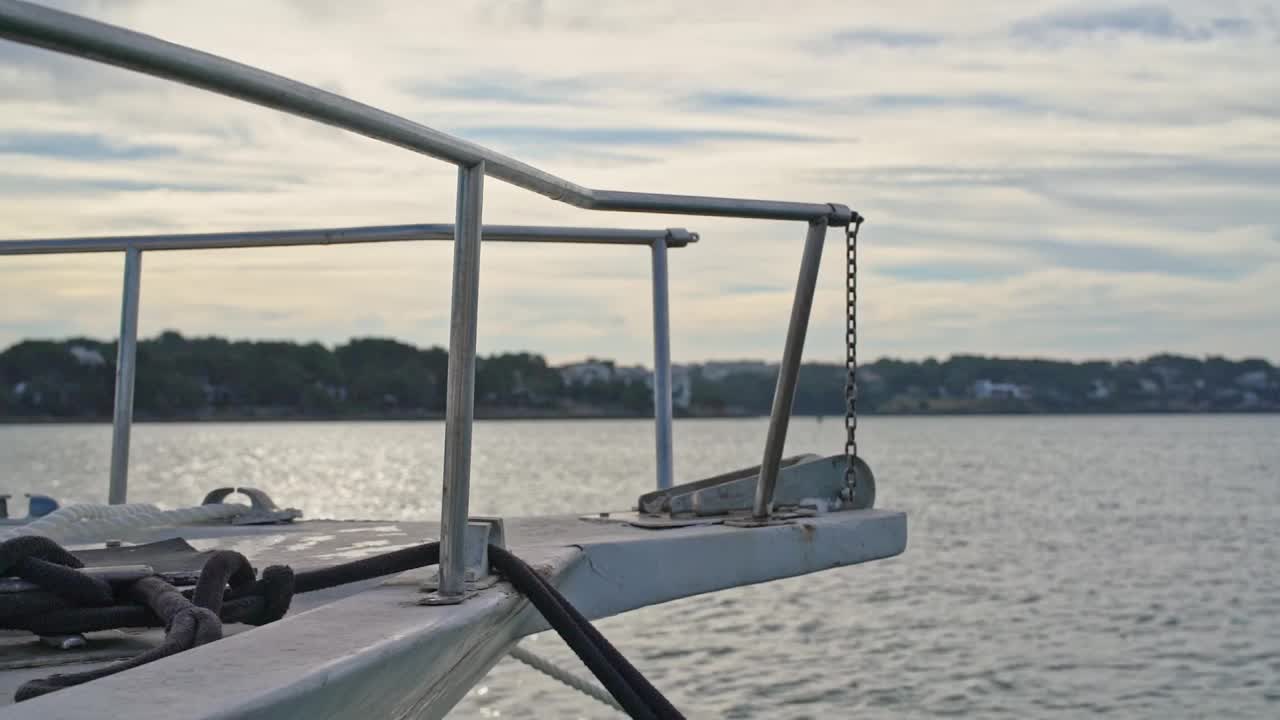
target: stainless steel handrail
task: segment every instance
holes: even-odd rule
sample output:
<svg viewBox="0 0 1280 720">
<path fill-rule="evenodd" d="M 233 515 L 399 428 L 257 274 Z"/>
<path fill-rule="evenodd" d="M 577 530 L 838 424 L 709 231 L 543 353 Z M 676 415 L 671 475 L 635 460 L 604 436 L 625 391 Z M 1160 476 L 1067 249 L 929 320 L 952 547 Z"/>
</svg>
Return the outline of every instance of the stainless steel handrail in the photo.
<svg viewBox="0 0 1280 720">
<path fill-rule="evenodd" d="M 846 225 L 857 216 L 846 205 L 603 190 L 584 187 L 491 150 L 387 112 L 311 86 L 217 56 L 129 30 L 17 0 L 0 0 L 0 37 L 183 83 L 355 132 L 455 164 L 469 180 L 459 183 L 456 224 L 458 228 L 476 227 L 475 238 L 464 232 L 456 233 L 452 323 L 463 330 L 451 330 L 451 341 L 474 335 L 478 308 L 464 298 L 478 286 L 478 263 L 463 258 L 479 251 L 480 198 L 485 174 L 584 209 L 806 221 L 810 225 L 783 355 L 784 359 L 800 357 L 814 288 L 807 278 L 816 277 L 826 225 Z M 783 447 L 798 372 L 798 361 L 781 367 L 767 436 L 761 479 L 752 514 L 763 521 L 770 515 L 778 462 L 772 449 Z M 442 514 L 442 556 L 460 559 L 466 502 L 445 504 Z M 471 386 L 465 376 L 474 372 L 474 351 L 451 346 L 448 387 L 462 389 Z M 446 426 L 472 425 L 472 402 L 452 402 L 446 410 Z M 467 463 L 460 463 L 453 474 L 444 476 L 445 495 L 468 488 Z M 469 453 L 469 432 L 445 431 L 451 443 L 445 454 Z M 451 562 L 441 566 L 441 585 L 456 589 L 461 581 L 460 565 Z"/>
<path fill-rule="evenodd" d="M 603 190 L 584 187 L 494 151 L 393 114 L 305 84 L 237 62 L 147 35 L 19 0 L 0 0 L 0 37 L 168 79 L 349 130 L 461 166 L 471 166 L 484 162 L 486 175 L 584 209 L 798 220 L 828 219 L 834 224 L 846 223 L 851 215 L 847 207 L 825 203 L 807 203 Z"/>
<path fill-rule="evenodd" d="M 453 240 L 454 224 L 412 224 L 402 225 L 264 231 L 237 231 L 216 233 L 70 237 L 14 240 L 0 240 L 0 255 L 29 255 L 113 252 L 134 249 L 150 251 L 353 244 L 430 240 L 434 241 Z M 656 230 L 589 228 L 541 226 L 484 225 L 483 236 L 485 241 L 572 244 L 636 245 L 649 246 L 659 241 L 670 247 L 682 247 L 698 240 L 698 235 L 682 228 Z"/>
</svg>

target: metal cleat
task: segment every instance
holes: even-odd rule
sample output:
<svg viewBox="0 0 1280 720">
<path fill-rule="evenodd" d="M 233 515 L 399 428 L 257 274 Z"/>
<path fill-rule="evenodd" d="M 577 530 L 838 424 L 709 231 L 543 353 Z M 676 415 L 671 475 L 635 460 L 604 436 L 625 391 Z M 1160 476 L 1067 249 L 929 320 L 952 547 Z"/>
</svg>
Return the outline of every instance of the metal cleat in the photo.
<svg viewBox="0 0 1280 720">
<path fill-rule="evenodd" d="M 228 496 L 237 492 L 249 498 L 251 505 L 250 511 L 235 517 L 232 521 L 232 525 L 247 525 L 287 523 L 302 516 L 301 510 L 294 508 L 279 509 L 264 491 L 250 487 L 222 487 L 209 492 L 202 501 L 202 505 L 219 504 Z"/>
</svg>

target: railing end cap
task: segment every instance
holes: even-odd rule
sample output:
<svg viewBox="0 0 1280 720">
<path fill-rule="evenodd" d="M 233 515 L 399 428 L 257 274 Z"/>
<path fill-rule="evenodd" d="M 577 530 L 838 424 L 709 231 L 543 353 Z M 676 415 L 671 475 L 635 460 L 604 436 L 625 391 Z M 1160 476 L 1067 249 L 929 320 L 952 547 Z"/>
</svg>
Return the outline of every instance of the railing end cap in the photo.
<svg viewBox="0 0 1280 720">
<path fill-rule="evenodd" d="M 828 225 L 836 227 L 845 226 L 855 222 L 859 222 L 863 219 L 859 214 L 851 210 L 847 205 L 835 203 L 829 203 L 830 211 L 826 219 Z"/>
<path fill-rule="evenodd" d="M 697 232 L 691 232 L 684 228 L 668 228 L 665 239 L 668 247 L 683 247 L 691 243 L 695 243 L 699 240 L 700 236 Z"/>
</svg>

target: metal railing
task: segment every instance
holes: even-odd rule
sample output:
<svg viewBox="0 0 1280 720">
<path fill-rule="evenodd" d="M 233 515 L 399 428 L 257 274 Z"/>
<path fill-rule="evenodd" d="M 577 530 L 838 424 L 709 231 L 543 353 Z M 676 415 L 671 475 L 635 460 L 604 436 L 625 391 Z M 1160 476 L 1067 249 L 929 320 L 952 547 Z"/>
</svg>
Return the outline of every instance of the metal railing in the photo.
<svg viewBox="0 0 1280 720">
<path fill-rule="evenodd" d="M 136 364 L 137 327 L 140 302 L 142 251 L 155 251 L 378 243 L 410 241 L 445 241 L 454 239 L 455 228 L 451 223 L 295 230 L 35 239 L 0 241 L 0 256 L 125 252 L 117 363 L 108 503 L 126 503 Z M 654 366 L 655 442 L 656 485 L 662 489 L 673 484 L 671 377 L 669 326 L 669 292 L 666 268 L 668 247 L 681 248 L 698 241 L 698 235 L 682 228 L 650 230 L 530 226 L 484 226 L 482 234 L 485 242 L 584 244 L 650 247 L 652 258 L 652 286 Z"/>
<path fill-rule="evenodd" d="M 826 227 L 848 225 L 856 216 L 846 205 L 618 191 L 584 187 L 491 150 L 387 112 L 314 87 L 220 57 L 129 30 L 17 0 L 0 0 L 0 37 L 160 77 L 328 124 L 452 163 L 459 168 L 446 415 L 446 444 L 441 536 L 440 596 L 464 597 L 463 545 L 468 515 L 470 439 L 474 408 L 474 372 L 482 208 L 484 177 L 489 176 L 584 209 L 804 221 L 809 227 L 768 429 L 753 516 L 768 519 L 793 398 Z M 665 275 L 665 257 L 654 256 L 654 276 Z"/>
</svg>

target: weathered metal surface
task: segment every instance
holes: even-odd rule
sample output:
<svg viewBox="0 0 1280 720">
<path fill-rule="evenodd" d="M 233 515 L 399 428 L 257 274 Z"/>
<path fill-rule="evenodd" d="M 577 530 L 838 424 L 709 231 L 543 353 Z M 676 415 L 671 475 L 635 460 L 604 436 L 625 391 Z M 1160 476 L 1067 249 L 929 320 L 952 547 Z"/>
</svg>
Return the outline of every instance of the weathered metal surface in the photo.
<svg viewBox="0 0 1280 720">
<path fill-rule="evenodd" d="M 738 469 L 696 481 L 680 484 L 671 488 L 648 492 L 641 495 L 638 501 L 638 508 L 643 513 L 655 514 L 677 512 L 691 512 L 692 508 L 688 507 L 678 511 L 673 511 L 671 503 L 674 496 L 687 494 L 701 488 L 711 487 L 723 482 L 744 477 L 759 475 L 760 465 L 750 467 Z M 806 460 L 816 459 L 820 456 L 812 454 L 804 454 L 781 459 L 780 467 L 787 467 Z"/>
<path fill-rule="evenodd" d="M 638 504 L 650 515 L 666 514 L 669 521 L 687 524 L 690 517 L 719 516 L 753 509 L 760 480 L 759 468 L 750 468 L 671 488 L 665 492 L 645 494 Z M 851 503 L 845 473 L 845 457 L 841 455 L 824 458 L 813 456 L 800 456 L 783 461 L 773 493 L 773 505 L 777 508 L 809 508 L 821 512 L 843 509 L 869 509 L 870 503 L 861 506 Z M 874 484 L 870 488 L 870 498 L 874 499 Z M 866 492 L 857 499 L 866 501 Z"/>
<path fill-rule="evenodd" d="M 845 487 L 844 472 L 844 456 L 839 456 L 799 463 L 781 470 L 773 494 L 773 506 L 797 507 L 806 506 L 825 511 L 839 504 L 841 490 Z M 696 515 L 716 515 L 752 507 L 757 493 L 760 476 L 750 476 L 689 493 L 691 509 Z"/>
<path fill-rule="evenodd" d="M 795 519 L 812 517 L 816 515 L 815 511 L 803 508 L 776 509 L 769 519 L 762 521 L 752 520 L 749 509 L 713 516 L 697 516 L 686 514 L 677 516 L 653 515 L 635 512 L 616 512 L 612 513 L 580 516 L 584 522 L 623 524 L 638 528 L 654 530 L 723 524 L 735 527 L 758 527 L 774 524 L 784 524 Z"/>
<path fill-rule="evenodd" d="M 413 571 L 393 579 L 299 596 L 289 617 L 142 667 L 10 707 L 5 718 L 97 718 L 107 706 L 138 720 L 183 716 L 207 718 L 263 718 L 440 717 L 523 635 L 547 629 L 540 616 L 504 583 L 482 591 L 463 605 L 427 608 L 416 604 L 425 572 Z M 841 512 L 798 520 L 789 525 L 744 530 L 715 525 L 654 531 L 619 525 L 584 522 L 576 518 L 514 518 L 506 521 L 507 545 L 557 585 L 586 616 L 596 618 L 678 598 L 892 556 L 905 549 L 906 516 L 892 511 Z M 193 526 L 179 530 L 197 548 L 219 547 L 244 551 L 257 566 L 284 563 L 303 568 L 334 563 L 421 542 L 438 534 L 437 524 L 313 521 L 288 525 L 231 527 Z M 0 692 L 8 696 L 22 680 L 49 673 L 41 669 L 0 673 Z"/>
</svg>

